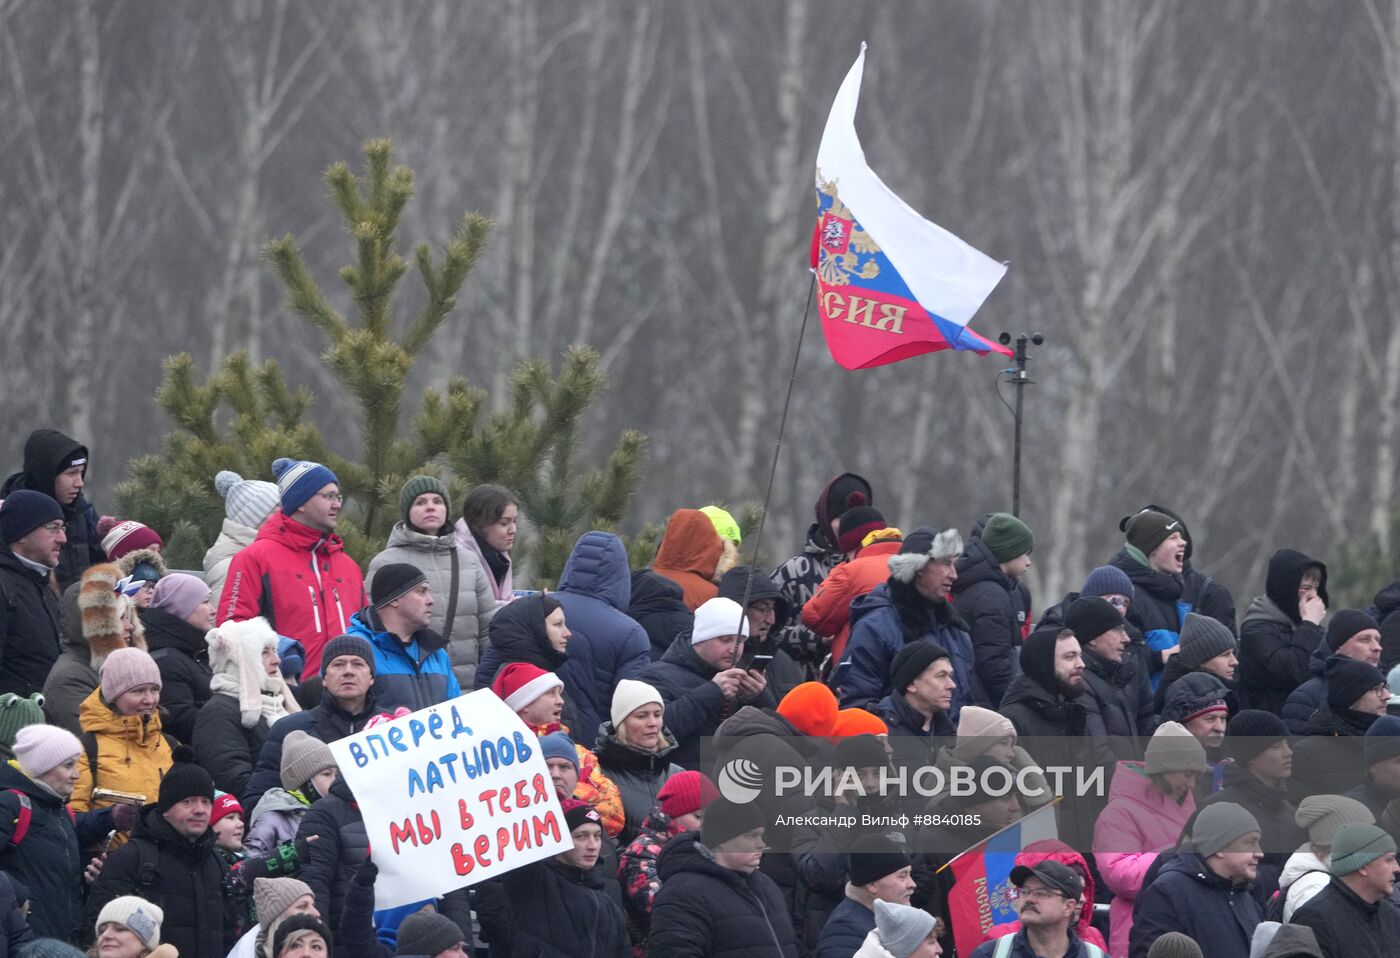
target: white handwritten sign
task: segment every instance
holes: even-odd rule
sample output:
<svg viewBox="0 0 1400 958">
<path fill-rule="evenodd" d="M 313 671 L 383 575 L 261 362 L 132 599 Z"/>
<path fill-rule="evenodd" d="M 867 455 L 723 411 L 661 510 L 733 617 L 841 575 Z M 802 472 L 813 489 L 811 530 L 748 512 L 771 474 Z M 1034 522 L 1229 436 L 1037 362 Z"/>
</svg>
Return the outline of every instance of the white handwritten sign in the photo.
<svg viewBox="0 0 1400 958">
<path fill-rule="evenodd" d="M 358 803 L 379 873 L 376 883 L 376 908 L 390 908 L 442 895 L 572 848 L 572 842 L 535 734 L 492 691 L 483 689 L 370 728 L 329 745 Z"/>
</svg>

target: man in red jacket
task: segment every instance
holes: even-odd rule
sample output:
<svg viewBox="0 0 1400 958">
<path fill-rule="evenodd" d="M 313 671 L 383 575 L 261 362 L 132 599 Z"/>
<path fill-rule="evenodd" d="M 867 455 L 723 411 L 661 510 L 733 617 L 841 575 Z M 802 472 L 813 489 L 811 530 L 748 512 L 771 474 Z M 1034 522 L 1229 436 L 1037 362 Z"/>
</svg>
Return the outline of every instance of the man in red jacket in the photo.
<svg viewBox="0 0 1400 958">
<path fill-rule="evenodd" d="M 306 649 L 306 673 L 319 672 L 322 648 L 331 639 L 348 631 L 352 614 L 368 604 L 359 567 L 344 550 L 343 540 L 334 534 L 342 499 L 336 477 L 324 464 L 278 458 L 272 465 L 280 493 L 280 508 L 265 521 L 253 543 L 236 554 L 229 567 L 218 610 L 219 623 L 265 617 L 279 634 L 299 640 Z"/>
</svg>

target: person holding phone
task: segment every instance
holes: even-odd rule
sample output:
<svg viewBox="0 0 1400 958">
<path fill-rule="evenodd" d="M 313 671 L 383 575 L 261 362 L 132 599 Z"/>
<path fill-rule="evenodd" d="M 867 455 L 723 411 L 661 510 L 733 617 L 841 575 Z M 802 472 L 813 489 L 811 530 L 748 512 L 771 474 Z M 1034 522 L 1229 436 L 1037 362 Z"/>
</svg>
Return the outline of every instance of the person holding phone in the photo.
<svg viewBox="0 0 1400 958">
<path fill-rule="evenodd" d="M 779 701 L 804 680 L 801 667 L 778 642 L 778 636 L 794 615 L 794 610 L 772 578 L 751 566 L 738 566 L 726 573 L 719 583 L 719 596 L 730 599 L 743 606 L 749 627 L 749 636 L 745 643 L 744 667 L 764 674 L 775 699 Z"/>
<path fill-rule="evenodd" d="M 670 759 L 684 768 L 698 769 L 701 738 L 714 734 L 720 723 L 740 705 L 751 704 L 763 709 L 777 706 L 764 673 L 740 666 L 745 640 L 751 631 L 743 608 L 736 601 L 716 596 L 697 608 L 693 630 L 677 636 L 663 658 L 644 669 L 639 679 L 659 690 L 669 716 L 668 724 L 679 745 Z"/>
</svg>

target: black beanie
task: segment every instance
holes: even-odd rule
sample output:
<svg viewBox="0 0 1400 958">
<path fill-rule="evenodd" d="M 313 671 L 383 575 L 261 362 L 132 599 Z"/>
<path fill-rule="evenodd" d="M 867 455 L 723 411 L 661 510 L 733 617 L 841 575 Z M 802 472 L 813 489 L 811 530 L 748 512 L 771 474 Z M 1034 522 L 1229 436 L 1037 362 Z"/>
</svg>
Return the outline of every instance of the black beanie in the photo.
<svg viewBox="0 0 1400 958">
<path fill-rule="evenodd" d="M 1260 710 L 1247 709 L 1239 712 L 1228 721 L 1224 742 L 1225 749 L 1238 765 L 1244 766 L 1278 741 L 1289 737 L 1287 725 L 1273 713 Z"/>
<path fill-rule="evenodd" d="M 738 804 L 721 797 L 707 806 L 705 817 L 701 830 L 701 840 L 712 851 L 716 846 L 767 824 L 758 803 Z"/>
<path fill-rule="evenodd" d="M 1334 655 L 1327 658 L 1325 672 L 1326 698 L 1333 715 L 1341 715 L 1352 707 L 1354 703 L 1369 691 L 1386 683 L 1385 675 L 1376 667 L 1360 661 Z"/>
<path fill-rule="evenodd" d="M 1120 528 L 1125 534 L 1127 543 L 1141 551 L 1145 555 L 1149 555 L 1154 551 L 1175 532 L 1180 532 L 1184 535 L 1184 528 L 1180 521 L 1164 514 L 1147 508 L 1131 516 L 1124 518 L 1120 523 Z"/>
<path fill-rule="evenodd" d="M 158 810 L 163 813 L 168 811 L 181 801 L 191 797 L 206 797 L 212 801 L 215 796 L 215 787 L 209 772 L 195 762 L 195 753 L 189 746 L 179 745 L 173 751 L 173 763 L 161 779 L 158 795 Z"/>
<path fill-rule="evenodd" d="M 871 734 L 861 734 L 843 738 L 836 747 L 836 764 L 838 768 L 878 768 L 889 764 L 889 757 L 884 746 L 877 737 Z"/>
<path fill-rule="evenodd" d="M 1348 641 L 1359 633 L 1366 630 L 1379 630 L 1379 626 L 1373 617 L 1364 611 L 1353 609 L 1343 609 L 1336 612 L 1328 626 L 1326 634 L 1326 642 L 1331 652 L 1336 653 Z"/>
<path fill-rule="evenodd" d="M 920 639 L 905 645 L 896 655 L 892 663 L 890 672 L 893 689 L 902 695 L 913 681 L 928 668 L 941 658 L 951 658 L 950 653 L 932 640 Z"/>
<path fill-rule="evenodd" d="M 847 857 L 849 883 L 858 887 L 872 883 L 911 865 L 911 860 L 904 847 L 882 834 L 869 834 L 858 838 L 852 845 Z"/>
<path fill-rule="evenodd" d="M 421 583 L 426 582 L 426 577 L 422 570 L 416 566 L 406 563 L 391 563 L 381 567 L 374 572 L 371 589 L 371 605 L 377 610 L 402 597 Z"/>
<path fill-rule="evenodd" d="M 1065 614 L 1065 626 L 1073 631 L 1081 644 L 1086 644 L 1109 631 L 1123 628 L 1125 621 L 1120 612 L 1104 598 L 1095 596 L 1083 596 L 1074 600 L 1069 606 Z"/>
<path fill-rule="evenodd" d="M 1055 650 L 1059 635 L 1065 629 L 1060 626 L 1049 626 L 1036 629 L 1024 642 L 1020 654 L 1020 666 L 1025 675 L 1044 689 L 1053 693 L 1058 689 L 1054 665 Z"/>
<path fill-rule="evenodd" d="M 295 914 L 283 920 L 279 925 L 273 937 L 273 947 L 272 954 L 277 955 L 295 932 L 302 931 L 312 931 L 321 937 L 327 945 L 327 954 L 333 954 L 332 948 L 333 944 L 331 934 L 322 920 L 309 914 Z"/>
</svg>

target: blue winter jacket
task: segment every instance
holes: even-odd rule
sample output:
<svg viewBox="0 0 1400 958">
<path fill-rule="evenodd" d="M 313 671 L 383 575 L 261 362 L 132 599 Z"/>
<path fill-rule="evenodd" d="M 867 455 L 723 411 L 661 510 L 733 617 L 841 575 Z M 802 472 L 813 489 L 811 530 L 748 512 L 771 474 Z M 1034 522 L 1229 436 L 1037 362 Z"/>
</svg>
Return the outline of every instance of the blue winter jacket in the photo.
<svg viewBox="0 0 1400 958">
<path fill-rule="evenodd" d="M 592 530 L 578 539 L 566 563 L 555 592 L 549 593 L 564 609 L 566 626 L 572 634 L 567 645 L 568 661 L 557 671 L 565 686 L 565 695 L 577 718 L 570 730 L 577 743 L 592 749 L 598 739 L 601 725 L 610 719 L 612 692 L 621 678 L 637 679 L 650 661 L 650 642 L 644 629 L 625 613 L 631 602 L 631 575 L 624 546 L 616 535 Z M 476 688 L 488 687 L 501 665 L 500 653 L 493 645 L 483 652 L 476 674 Z"/>
<path fill-rule="evenodd" d="M 848 897 L 843 899 L 833 910 L 821 931 L 815 953 L 816 958 L 846 958 L 858 952 L 866 937 L 876 926 L 875 915 L 872 909 Z"/>
<path fill-rule="evenodd" d="M 906 642 L 898 611 L 894 605 L 886 584 L 881 584 L 869 593 L 854 600 L 851 606 L 851 631 L 844 657 L 832 679 L 842 708 L 865 707 L 882 699 L 892 691 L 890 669 L 894 659 Z M 969 703 L 993 709 L 997 704 L 984 700 L 976 674 L 972 640 L 960 617 L 948 606 L 949 615 L 940 626 L 918 637 L 932 640 L 950 653 L 957 685 L 948 717 L 956 724 L 962 706 Z"/>
<path fill-rule="evenodd" d="M 395 635 L 384 630 L 383 624 L 373 609 L 368 607 L 352 616 L 348 634 L 366 639 L 374 649 L 374 697 L 381 711 L 392 712 L 402 706 L 414 711 L 445 702 L 463 694 L 452 670 L 446 644 L 440 635 L 428 628 L 416 633 L 412 642 L 406 645 Z"/>
</svg>

